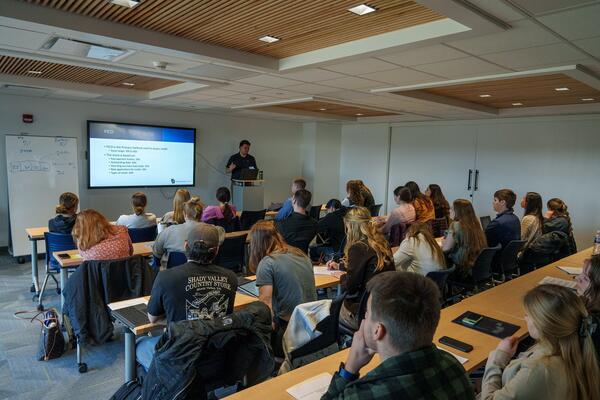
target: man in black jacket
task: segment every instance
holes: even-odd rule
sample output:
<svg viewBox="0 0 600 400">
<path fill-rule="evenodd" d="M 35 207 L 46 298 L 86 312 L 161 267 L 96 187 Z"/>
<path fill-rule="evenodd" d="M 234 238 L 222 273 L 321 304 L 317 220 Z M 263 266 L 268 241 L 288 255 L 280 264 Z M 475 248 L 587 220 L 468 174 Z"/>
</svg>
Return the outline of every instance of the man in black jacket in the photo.
<svg viewBox="0 0 600 400">
<path fill-rule="evenodd" d="M 347 209 L 341 205 L 340 201 L 336 199 L 331 199 L 326 203 L 327 215 L 318 221 L 317 228 L 318 239 L 321 238 L 323 243 L 310 248 L 310 255 L 313 262 L 318 260 L 327 261 L 333 257 L 338 256 L 342 253 L 346 238 L 344 219 Z"/>
<path fill-rule="evenodd" d="M 310 191 L 302 189 L 295 192 L 292 202 L 294 211 L 290 216 L 283 220 L 276 223 L 276 227 L 288 244 L 298 248 L 307 254 L 309 245 L 316 235 L 317 229 L 317 222 L 309 216 L 307 211 L 312 199 L 312 195 Z"/>
</svg>

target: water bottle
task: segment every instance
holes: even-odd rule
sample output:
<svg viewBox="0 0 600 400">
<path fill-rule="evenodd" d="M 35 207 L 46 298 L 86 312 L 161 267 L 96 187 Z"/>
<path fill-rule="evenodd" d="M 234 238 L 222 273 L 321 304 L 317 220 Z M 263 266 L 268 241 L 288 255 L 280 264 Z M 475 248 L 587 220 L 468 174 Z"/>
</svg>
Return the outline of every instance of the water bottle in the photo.
<svg viewBox="0 0 600 400">
<path fill-rule="evenodd" d="M 598 230 L 595 235 L 594 240 L 592 255 L 596 255 L 600 254 L 600 230 Z"/>
</svg>

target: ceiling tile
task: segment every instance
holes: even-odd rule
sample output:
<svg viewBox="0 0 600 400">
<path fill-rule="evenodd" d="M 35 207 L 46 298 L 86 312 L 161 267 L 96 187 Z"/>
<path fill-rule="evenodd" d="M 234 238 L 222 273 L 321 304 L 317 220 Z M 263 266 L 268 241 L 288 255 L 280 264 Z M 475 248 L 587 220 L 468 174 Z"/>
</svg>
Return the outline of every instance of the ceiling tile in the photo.
<svg viewBox="0 0 600 400">
<path fill-rule="evenodd" d="M 397 68 L 397 65 L 384 61 L 373 58 L 366 58 L 322 67 L 323 69 L 351 75 L 357 75 L 389 70 Z"/>
<path fill-rule="evenodd" d="M 600 35 L 600 4 L 584 7 L 544 16 L 538 18 L 538 20 L 559 34 L 570 40 L 581 39 Z"/>
<path fill-rule="evenodd" d="M 243 93 L 250 93 L 262 91 L 266 89 L 266 87 L 262 86 L 251 85 L 237 82 L 233 82 L 224 87 L 224 89 L 236 92 Z"/>
<path fill-rule="evenodd" d="M 573 43 L 584 50 L 597 57 L 600 57 L 600 36 L 596 37 L 590 38 L 574 41 Z"/>
<path fill-rule="evenodd" d="M 186 96 L 204 96 L 221 97 L 239 94 L 237 92 L 229 91 L 231 90 L 219 89 L 203 89 L 197 91 L 192 94 L 186 94 Z"/>
<path fill-rule="evenodd" d="M 507 4 L 501 1 L 479 0 L 468 0 L 473 4 L 498 18 L 506 22 L 511 22 L 525 18 L 527 17 Z"/>
<path fill-rule="evenodd" d="M 215 78 L 216 79 L 233 80 L 261 75 L 260 73 L 243 69 L 227 67 L 213 64 L 206 64 L 184 70 L 185 73 L 201 77 Z"/>
<path fill-rule="evenodd" d="M 253 77 L 246 78 L 235 81 L 248 84 L 268 87 L 275 88 L 296 85 L 302 82 L 294 80 L 279 77 L 270 75 L 261 75 Z"/>
<path fill-rule="evenodd" d="M 325 85 L 331 86 L 344 89 L 357 89 L 364 88 L 381 86 L 381 82 L 361 78 L 353 77 L 346 77 L 330 80 L 320 82 Z"/>
<path fill-rule="evenodd" d="M 160 54 L 148 52 L 137 51 L 118 61 L 118 64 L 122 64 L 145 67 L 148 68 L 154 68 L 152 63 L 155 61 L 163 61 L 168 63 L 167 66 L 166 71 L 181 72 L 185 70 L 203 64 L 200 62 L 195 62 L 190 60 L 168 56 L 168 57 Z"/>
<path fill-rule="evenodd" d="M 47 34 L 30 31 L 26 30 L 10 28 L 11 27 L 0 26 L 0 45 L 5 45 L 20 48 L 35 50 L 39 49 L 47 39 L 49 35 Z"/>
<path fill-rule="evenodd" d="M 441 44 L 437 45 L 420 48 L 378 56 L 377 58 L 395 63 L 404 66 L 412 66 L 456 59 L 468 57 L 468 55 L 462 52 L 448 47 Z"/>
<path fill-rule="evenodd" d="M 488 54 L 549 44 L 557 43 L 561 41 L 556 36 L 529 20 L 517 22 L 513 24 L 514 28 L 507 31 L 451 42 L 447 44 L 474 55 Z"/>
<path fill-rule="evenodd" d="M 481 75 L 485 75 L 510 72 L 510 71 L 492 64 L 478 59 L 474 57 L 469 57 L 456 60 L 452 60 L 443 62 L 415 66 L 414 68 L 424 72 L 442 76 L 451 79 L 455 79 Z"/>
<path fill-rule="evenodd" d="M 533 14 L 538 15 L 546 13 L 554 12 L 568 8 L 580 6 L 584 4 L 588 4 L 594 2 L 598 2 L 593 0 L 513 0 L 517 4 Z M 490 0 L 483 0 L 486 1 Z"/>
<path fill-rule="evenodd" d="M 502 65 L 508 68 L 517 69 L 521 69 L 542 66 L 557 66 L 583 58 L 585 55 L 566 44 L 555 44 L 553 45 L 543 46 L 485 55 L 480 57 L 495 63 Z"/>
<path fill-rule="evenodd" d="M 280 74 L 282 77 L 295 80 L 307 82 L 315 82 L 332 79 L 344 77 L 345 75 L 336 72 L 328 71 L 323 69 L 317 68 L 310 69 Z"/>
<path fill-rule="evenodd" d="M 393 70 L 361 75 L 361 77 L 373 79 L 377 79 L 379 81 L 391 84 L 414 84 L 440 80 L 440 78 L 435 76 L 411 69 L 407 68 L 399 68 Z"/>
<path fill-rule="evenodd" d="M 280 89 L 269 89 L 258 92 L 253 93 L 260 96 L 269 96 L 275 98 L 286 99 L 300 97 L 306 97 L 306 94 L 299 92 L 292 91 Z"/>
<path fill-rule="evenodd" d="M 287 86 L 286 89 L 302 93 L 309 94 L 320 94 L 337 91 L 340 89 L 333 87 L 319 84 L 303 83 L 303 84 L 291 86 Z"/>
</svg>

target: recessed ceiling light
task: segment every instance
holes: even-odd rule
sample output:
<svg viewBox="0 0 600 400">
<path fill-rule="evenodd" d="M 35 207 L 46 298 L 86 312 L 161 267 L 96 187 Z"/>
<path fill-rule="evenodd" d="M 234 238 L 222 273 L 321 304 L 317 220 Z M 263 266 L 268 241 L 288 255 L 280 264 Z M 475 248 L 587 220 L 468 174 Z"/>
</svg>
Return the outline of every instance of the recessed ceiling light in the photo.
<svg viewBox="0 0 600 400">
<path fill-rule="evenodd" d="M 376 9 L 372 7 L 365 4 L 360 4 L 360 5 L 353 7 L 347 10 L 355 14 L 360 16 L 368 14 L 376 11 Z"/>
<path fill-rule="evenodd" d="M 26 72 L 29 74 L 35 74 L 37 75 L 42 74 L 42 71 L 30 70 Z"/>
<path fill-rule="evenodd" d="M 489 94 L 482 94 L 478 96 L 482 98 L 488 98 L 492 96 Z"/>
<path fill-rule="evenodd" d="M 511 104 L 514 106 L 522 106 L 523 104 L 524 103 L 516 102 Z"/>
<path fill-rule="evenodd" d="M 328 109 L 324 108 L 319 108 L 319 111 L 325 111 Z"/>
<path fill-rule="evenodd" d="M 354 115 L 359 116 L 363 116 L 363 114 L 361 113 L 357 113 Z"/>
<path fill-rule="evenodd" d="M 110 4 L 111 3 L 117 5 L 126 7 L 131 8 L 133 8 L 140 4 L 141 0 L 108 0 Z"/>
<path fill-rule="evenodd" d="M 594 98 L 582 98 L 581 101 L 593 101 L 596 99 Z"/>
<path fill-rule="evenodd" d="M 273 43 L 279 41 L 280 39 L 276 37 L 268 35 L 265 36 L 260 38 L 259 39 L 259 40 L 267 43 Z"/>
<path fill-rule="evenodd" d="M 134 83 L 126 82 L 122 82 L 122 85 L 126 86 L 130 86 L 130 87 L 135 85 Z"/>
<path fill-rule="evenodd" d="M 567 91 L 571 90 L 567 87 L 558 87 L 560 88 L 555 88 L 555 91 Z"/>
</svg>

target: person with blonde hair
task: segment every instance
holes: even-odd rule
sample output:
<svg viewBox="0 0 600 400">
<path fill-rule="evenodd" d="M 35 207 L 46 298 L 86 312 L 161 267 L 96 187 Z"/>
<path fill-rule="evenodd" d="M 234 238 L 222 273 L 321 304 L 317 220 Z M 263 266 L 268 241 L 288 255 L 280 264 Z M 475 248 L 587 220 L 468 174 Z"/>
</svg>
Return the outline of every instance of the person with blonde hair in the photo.
<svg viewBox="0 0 600 400">
<path fill-rule="evenodd" d="M 349 210 L 344 218 L 347 239 L 344 251 L 344 259 L 338 262 L 332 260 L 327 263 L 329 269 L 346 271 L 346 278 L 343 287 L 347 294 L 340 312 L 340 320 L 346 325 L 356 330 L 359 326 L 358 315 L 360 301 L 366 290 L 366 285 L 371 278 L 381 272 L 395 270 L 392 253 L 389 244 L 372 220 L 369 210 L 364 207 L 354 207 Z"/>
<path fill-rule="evenodd" d="M 156 225 L 156 215 L 152 213 L 146 213 L 145 209 L 147 205 L 147 196 L 142 192 L 135 192 L 132 196 L 132 206 L 134 213 L 129 215 L 121 215 L 116 222 L 116 225 L 123 225 L 130 229 L 133 228 L 148 228 Z"/>
<path fill-rule="evenodd" d="M 405 238 L 401 243 L 394 255 L 394 262 L 397 270 L 401 270 L 418 273 L 422 275 L 427 275 L 428 273 L 445 269 L 445 259 L 442 250 L 435 240 L 428 225 L 424 223 L 417 222 L 410 225 Z"/>
<path fill-rule="evenodd" d="M 271 309 L 273 317 L 273 328 L 272 343 L 275 355 L 279 357 L 283 357 L 282 341 L 283 335 L 293 311 L 297 305 L 317 300 L 313 267 L 309 258 L 302 250 L 287 244 L 276 228 L 274 222 L 261 220 L 254 224 L 250 232 L 249 271 L 256 274 L 256 285 L 259 289 L 259 299 Z"/>
<path fill-rule="evenodd" d="M 539 285 L 527 293 L 524 299 L 525 317 L 530 337 L 537 341 L 534 346 L 511 361 L 517 350 L 518 337 L 505 338 L 499 344 L 496 350 L 490 353 L 486 366 L 482 382 L 481 400 L 502 399 L 526 399 L 563 400 L 567 399 L 590 400 L 600 399 L 600 367 L 591 335 L 595 327 L 582 299 L 569 289 L 555 285 Z"/>
<path fill-rule="evenodd" d="M 600 254 L 594 255 L 590 258 L 585 260 L 581 274 L 576 277 L 576 285 L 577 292 L 584 300 L 587 309 L 594 319 L 597 326 L 596 330 L 592 335 L 598 356 L 600 359 Z"/>
<path fill-rule="evenodd" d="M 61 194 L 59 201 L 59 205 L 56 206 L 55 211 L 57 215 L 48 221 L 48 229 L 50 232 L 66 234 L 71 234 L 73 227 L 75 224 L 79 202 L 77 195 L 71 192 L 66 192 Z"/>
<path fill-rule="evenodd" d="M 168 226 L 174 224 L 181 224 L 185 222 L 185 217 L 183 209 L 183 205 L 190 200 L 191 196 L 187 189 L 178 189 L 175 194 L 173 200 L 173 210 L 165 213 L 161 220 L 161 224 L 165 224 Z"/>
<path fill-rule="evenodd" d="M 72 231 L 73 236 L 83 260 L 103 260 L 116 259 L 131 256 L 133 253 L 133 246 L 126 227 L 122 226 L 112 225 L 102 214 L 95 210 L 91 209 L 86 209 L 79 213 Z"/>
</svg>

